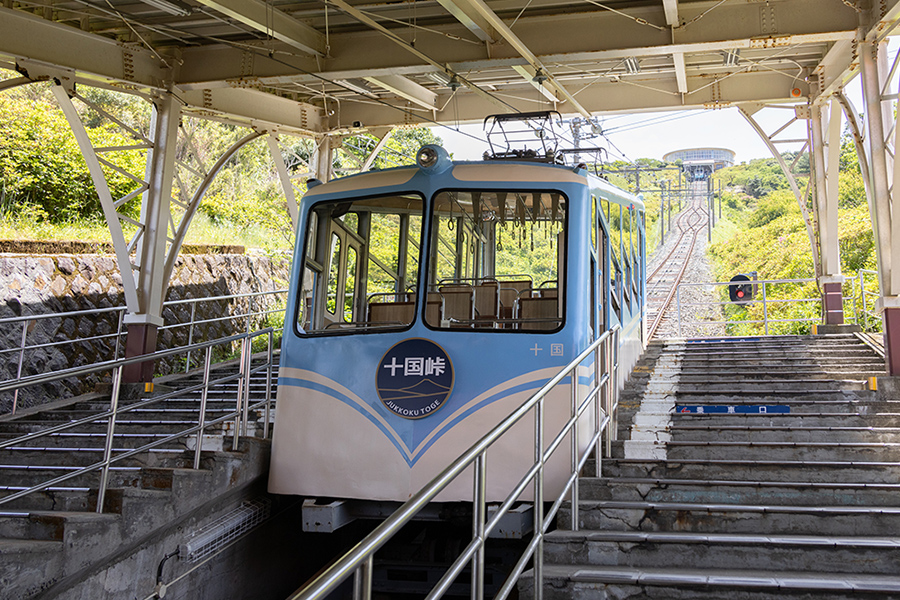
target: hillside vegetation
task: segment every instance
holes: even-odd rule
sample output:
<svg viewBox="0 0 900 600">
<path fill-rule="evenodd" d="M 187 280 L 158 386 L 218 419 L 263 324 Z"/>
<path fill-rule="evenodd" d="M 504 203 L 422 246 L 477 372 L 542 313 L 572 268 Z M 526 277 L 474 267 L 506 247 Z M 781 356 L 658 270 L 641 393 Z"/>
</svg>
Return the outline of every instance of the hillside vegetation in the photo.
<svg viewBox="0 0 900 600">
<path fill-rule="evenodd" d="M 35 84 L 0 93 L 0 239 L 70 239 L 104 242 L 111 239 L 91 177 L 72 131 L 47 84 Z M 274 170 L 265 138 L 260 138 L 244 146 L 215 177 L 189 229 L 187 244 L 236 244 L 272 251 L 286 250 L 293 246 L 293 232 L 279 178 Z M 176 157 L 183 164 L 212 166 L 227 148 L 250 132 L 245 128 L 183 115 Z M 82 85 L 77 93 L 145 136 L 149 118 L 149 104 L 131 96 Z M 397 129 L 373 165 L 374 169 L 413 163 L 416 151 L 425 143 L 442 143 L 430 130 L 421 128 Z M 103 166 L 114 199 L 123 197 L 137 188 L 139 184 L 121 172 L 144 175 L 145 150 L 126 150 L 103 154 L 113 167 Z M 135 145 L 135 138 L 87 105 L 74 100 L 95 148 Z M 347 137 L 334 153 L 333 169 L 340 174 L 358 170 L 378 140 L 369 134 Z M 282 136 L 281 142 L 288 169 L 293 173 L 303 172 L 315 148 L 310 140 Z M 180 165 L 172 196 L 187 203 L 199 182 L 199 176 Z M 120 214 L 138 219 L 141 199 L 139 195 L 120 206 Z M 136 230 L 125 222 L 126 237 Z M 300 194 L 305 193 L 305 184 L 298 185 Z"/>
<path fill-rule="evenodd" d="M 811 245 L 799 206 L 777 162 L 773 159 L 760 159 L 721 170 L 715 176 L 727 189 L 723 196 L 724 220 L 717 228 L 710 253 L 714 259 L 715 276 L 718 281 L 729 281 L 735 274 L 756 272 L 759 280 L 790 280 L 814 277 Z M 841 270 L 848 279 L 856 278 L 860 270 L 875 270 L 877 266 L 871 225 L 862 178 L 852 140 L 843 140 L 839 180 L 839 233 Z M 768 307 L 768 319 L 811 319 L 806 321 L 775 323 L 770 326 L 770 333 L 809 333 L 812 323 L 820 320 L 818 302 L 776 304 Z M 815 282 L 768 285 L 765 292 L 768 300 L 786 298 L 819 298 Z M 845 300 L 845 319 L 849 319 L 862 310 L 857 280 L 844 283 L 843 289 Z M 728 304 L 726 308 L 727 317 L 737 321 L 762 320 L 763 308 L 760 303 L 744 307 Z M 801 191 L 806 189 L 809 177 L 808 156 L 803 156 L 797 163 Z M 760 325 L 732 325 L 734 333 L 761 333 Z M 866 276 L 868 292 L 878 288 L 874 277 Z M 727 301 L 727 287 L 720 290 L 722 301 Z M 809 199 L 806 209 L 814 215 L 814 205 Z M 795 157 L 787 153 L 785 157 L 790 164 Z M 758 285 L 757 298 L 762 295 Z M 872 297 L 867 308 L 872 309 Z"/>
</svg>

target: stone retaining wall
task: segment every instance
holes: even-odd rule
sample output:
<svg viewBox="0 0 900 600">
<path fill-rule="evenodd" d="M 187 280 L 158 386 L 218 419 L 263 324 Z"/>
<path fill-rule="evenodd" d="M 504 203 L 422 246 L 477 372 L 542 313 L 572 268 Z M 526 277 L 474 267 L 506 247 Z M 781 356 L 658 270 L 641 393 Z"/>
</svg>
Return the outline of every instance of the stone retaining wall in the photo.
<svg viewBox="0 0 900 600">
<path fill-rule="evenodd" d="M 115 358 L 120 312 L 97 312 L 124 305 L 120 275 L 115 256 L 103 254 L 68 254 L 46 255 L 0 254 L 0 319 L 65 312 L 92 311 L 86 314 L 27 321 L 26 345 L 43 347 L 25 351 L 22 376 L 79 366 Z M 234 295 L 286 288 L 289 272 L 289 260 L 239 254 L 180 255 L 176 263 L 166 300 L 171 301 Z M 19 408 L 89 391 L 109 375 L 101 375 L 82 381 L 64 381 L 47 385 L 41 390 L 23 390 L 16 401 Z M 195 322 L 248 313 L 249 302 L 246 298 L 229 301 L 197 302 L 194 316 Z M 239 317 L 195 326 L 193 336 L 194 343 L 247 330 L 247 317 Z M 0 352 L 19 348 L 24 326 L 20 323 L 0 323 Z M 163 349 L 188 344 L 189 327 L 180 327 L 159 331 L 158 348 Z M 163 315 L 166 325 L 191 322 L 192 304 L 176 304 L 165 307 Z M 20 354 L 16 351 L 0 353 L 0 381 L 16 378 Z M 275 307 L 285 299 L 283 295 L 253 299 L 252 312 Z M 157 366 L 158 373 L 163 374 L 185 364 L 181 359 Z M 0 415 L 10 411 L 12 394 L 0 394 Z M 254 328 L 264 325 L 263 317 L 256 317 L 251 324 Z M 120 358 L 124 347 L 124 335 L 118 348 Z M 103 339 L 88 340 L 99 336 L 110 336 Z"/>
</svg>

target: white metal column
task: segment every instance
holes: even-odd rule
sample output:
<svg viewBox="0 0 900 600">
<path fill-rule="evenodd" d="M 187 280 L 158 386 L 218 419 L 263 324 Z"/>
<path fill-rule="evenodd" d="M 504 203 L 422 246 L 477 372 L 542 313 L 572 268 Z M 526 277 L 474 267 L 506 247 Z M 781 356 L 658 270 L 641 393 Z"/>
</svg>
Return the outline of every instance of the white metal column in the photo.
<svg viewBox="0 0 900 600">
<path fill-rule="evenodd" d="M 841 119 L 840 104 L 833 98 L 828 105 L 829 109 L 827 113 L 819 103 L 810 106 L 810 117 L 809 121 L 813 174 L 815 178 L 815 198 L 818 216 L 816 225 L 818 230 L 821 270 L 818 276 L 818 282 L 823 300 L 825 325 L 838 325 L 843 323 L 842 283 L 844 279 L 841 273 L 838 231 L 838 170 L 840 153 Z"/>
<path fill-rule="evenodd" d="M 180 113 L 180 106 L 172 94 L 164 94 L 154 98 L 150 129 L 154 147 L 148 152 L 145 179 L 149 186 L 143 193 L 140 220 L 144 227 L 137 248 L 134 268 L 138 300 L 137 312 L 127 311 L 124 321 L 128 328 L 126 344 L 126 358 L 155 352 L 157 343 L 157 329 L 163 324 L 162 307 L 169 282 L 165 279 L 166 269 L 167 244 L 175 239 L 168 236 L 171 217 L 171 198 L 175 169 L 175 153 Z M 126 366 L 124 374 L 124 382 L 152 382 L 153 362 Z"/>
<path fill-rule="evenodd" d="M 888 64 L 887 43 L 862 40 L 859 45 L 859 51 L 868 133 L 867 137 L 870 185 L 872 192 L 872 218 L 876 245 L 879 250 L 879 278 L 882 294 L 875 307 L 883 311 L 886 358 L 886 368 L 889 375 L 900 375 L 900 294 L 900 269 L 893 268 L 900 264 L 900 219 L 892 219 L 892 212 L 898 190 L 892 185 L 897 179 L 900 161 L 894 160 L 898 132 L 893 111 L 893 101 L 897 96 L 889 94 L 891 81 L 896 74 L 897 59 L 892 66 Z"/>
</svg>

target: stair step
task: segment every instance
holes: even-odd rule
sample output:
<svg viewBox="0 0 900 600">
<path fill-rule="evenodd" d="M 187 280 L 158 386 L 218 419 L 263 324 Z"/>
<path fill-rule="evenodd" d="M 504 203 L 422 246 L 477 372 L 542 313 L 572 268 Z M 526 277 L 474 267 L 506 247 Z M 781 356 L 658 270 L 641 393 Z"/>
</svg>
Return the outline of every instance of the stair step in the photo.
<svg viewBox="0 0 900 600">
<path fill-rule="evenodd" d="M 545 564 L 605 565 L 652 567 L 675 560 L 688 565 L 703 565 L 709 568 L 728 569 L 738 565 L 745 569 L 805 571 L 821 574 L 896 574 L 900 565 L 900 538 L 884 537 L 739 534 L 676 532 L 590 532 L 554 531 L 545 537 Z"/>
<path fill-rule="evenodd" d="M 667 568 L 572 565 L 545 565 L 543 572 L 545 584 L 543 597 L 549 600 L 568 600 L 574 598 L 627 598 L 631 600 L 655 599 L 680 600 L 717 600 L 739 598 L 743 600 L 782 600 L 786 598 L 841 600 L 864 597 L 885 599 L 900 597 L 900 576 L 843 574 L 832 576 L 802 572 L 734 569 L 722 570 L 687 568 Z M 533 598 L 533 578 L 530 570 L 521 575 L 519 587 L 522 599 Z"/>
<path fill-rule="evenodd" d="M 607 459 L 602 462 L 602 473 L 607 477 L 654 478 L 673 478 L 731 480 L 799 481 L 894 483 L 900 482 L 900 462 L 800 461 L 783 461 L 727 459 L 701 460 L 675 460 L 663 461 L 640 459 Z M 585 472 L 594 473 L 593 461 L 588 461 Z"/>
<path fill-rule="evenodd" d="M 897 502 L 900 483 L 825 482 L 775 481 L 696 479 L 612 478 L 582 478 L 579 483 L 581 500 L 645 501 L 650 502 L 682 502 L 718 504 L 776 503 L 784 505 L 802 505 L 814 503 L 823 506 L 891 506 Z"/>
<path fill-rule="evenodd" d="M 817 535 L 827 531 L 829 535 L 842 536 L 860 535 L 877 536 L 889 531 L 900 531 L 900 506 L 837 506 L 758 504 L 625 501 L 579 501 L 579 528 L 597 530 L 686 531 L 700 533 L 736 533 Z M 570 521 L 570 508 L 565 506 L 560 509 L 558 522 L 561 527 Z"/>
</svg>

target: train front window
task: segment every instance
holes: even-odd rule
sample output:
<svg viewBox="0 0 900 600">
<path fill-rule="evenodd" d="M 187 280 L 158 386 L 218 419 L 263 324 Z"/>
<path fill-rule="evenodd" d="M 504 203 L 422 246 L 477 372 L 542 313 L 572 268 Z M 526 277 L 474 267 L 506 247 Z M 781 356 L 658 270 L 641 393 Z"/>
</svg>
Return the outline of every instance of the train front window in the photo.
<svg viewBox="0 0 900 600">
<path fill-rule="evenodd" d="M 490 330 L 501 332 L 558 330 L 564 322 L 564 298 L 566 197 L 553 190 L 527 191 L 441 191 L 434 198 L 433 205 L 425 321 L 429 327 L 447 329 Z"/>
<path fill-rule="evenodd" d="M 419 195 L 405 194 L 363 199 L 347 199 L 316 204 L 311 208 L 307 221 L 304 268 L 298 305 L 297 324 L 301 334 L 334 333 L 352 331 L 373 331 L 410 326 L 415 314 L 416 287 L 420 261 L 423 201 Z"/>
</svg>

